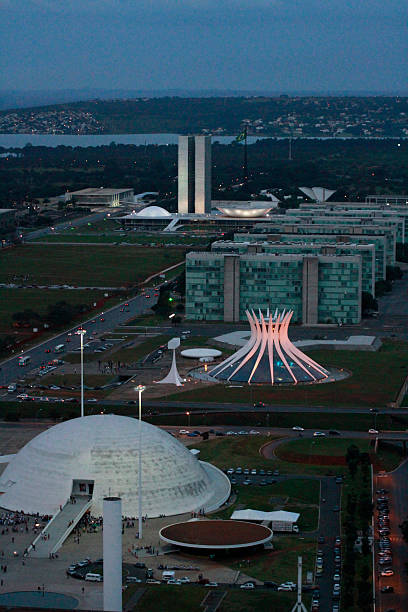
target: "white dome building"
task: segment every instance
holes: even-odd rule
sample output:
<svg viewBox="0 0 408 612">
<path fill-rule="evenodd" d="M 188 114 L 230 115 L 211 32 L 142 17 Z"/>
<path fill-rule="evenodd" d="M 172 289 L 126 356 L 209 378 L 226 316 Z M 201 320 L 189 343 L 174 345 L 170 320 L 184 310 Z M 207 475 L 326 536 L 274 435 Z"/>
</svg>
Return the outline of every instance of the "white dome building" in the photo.
<svg viewBox="0 0 408 612">
<path fill-rule="evenodd" d="M 157 206 L 149 206 L 136 213 L 136 216 L 141 217 L 149 217 L 153 218 L 162 217 L 171 217 L 172 215 L 165 209 L 161 207 Z"/>
<path fill-rule="evenodd" d="M 122 500 L 122 511 L 125 516 L 138 516 L 138 453 L 139 421 L 133 418 L 115 415 L 94 415 L 70 420 L 56 425 L 36 436 L 14 456 L 0 478 L 1 506 L 10 510 L 21 510 L 27 513 L 53 514 L 68 501 L 71 494 L 92 496 L 91 514 L 98 516 L 102 514 L 103 498 L 108 495 L 120 496 Z M 208 511 L 219 507 L 230 495 L 230 480 L 217 468 L 207 463 L 199 461 L 187 448 L 166 431 L 142 421 L 142 514 L 150 517 L 179 514 L 204 508 Z"/>
</svg>

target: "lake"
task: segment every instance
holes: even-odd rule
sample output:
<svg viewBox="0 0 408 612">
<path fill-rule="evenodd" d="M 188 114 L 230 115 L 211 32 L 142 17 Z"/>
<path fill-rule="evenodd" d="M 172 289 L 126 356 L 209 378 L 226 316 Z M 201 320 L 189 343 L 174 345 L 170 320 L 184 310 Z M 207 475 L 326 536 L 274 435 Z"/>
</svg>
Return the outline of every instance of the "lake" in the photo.
<svg viewBox="0 0 408 612">
<path fill-rule="evenodd" d="M 178 143 L 178 134 L 116 134 L 94 135 L 63 135 L 41 134 L 0 134 L 0 146 L 12 148 L 19 148 L 23 147 L 28 143 L 37 146 L 56 147 L 62 145 L 76 147 L 92 147 L 108 145 L 112 142 L 119 144 L 150 145 L 169 145 Z M 237 136 L 213 136 L 213 142 L 218 141 L 223 144 L 230 144 Z M 264 137 L 248 136 L 248 143 L 255 142 Z"/>
<path fill-rule="evenodd" d="M 37 146 L 56 147 L 62 145 L 76 147 L 92 147 L 108 145 L 112 142 L 119 144 L 150 145 L 164 145 L 177 144 L 178 140 L 178 134 L 116 134 L 94 135 L 63 135 L 41 134 L 0 134 L 0 147 L 19 148 L 23 147 L 28 143 Z M 213 135 L 213 142 L 219 141 L 222 144 L 230 144 L 237 136 L 221 136 Z M 262 139 L 271 137 L 263 136 L 248 136 L 248 143 L 250 144 Z M 332 137 L 305 137 L 298 139 L 314 139 L 325 140 L 332 139 Z M 366 138 L 367 139 L 385 139 L 384 137 Z M 351 139 L 349 138 L 337 137 L 338 140 Z M 279 140 L 285 139 L 288 137 L 275 137 Z M 399 140 L 403 140 L 406 138 L 392 138 Z"/>
</svg>

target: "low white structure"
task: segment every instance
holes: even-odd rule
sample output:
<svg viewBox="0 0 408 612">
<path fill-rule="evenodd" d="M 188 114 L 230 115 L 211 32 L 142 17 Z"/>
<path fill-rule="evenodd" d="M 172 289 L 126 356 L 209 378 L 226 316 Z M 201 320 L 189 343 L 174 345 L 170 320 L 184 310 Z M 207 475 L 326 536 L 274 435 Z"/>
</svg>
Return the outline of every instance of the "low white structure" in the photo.
<svg viewBox="0 0 408 612">
<path fill-rule="evenodd" d="M 292 524 L 296 523 L 301 514 L 292 512 L 280 510 L 281 511 L 272 511 L 268 512 L 250 509 L 245 509 L 243 510 L 238 510 L 234 511 L 231 517 L 232 520 L 251 521 L 257 521 L 261 522 L 266 521 L 278 521 L 287 522 Z"/>
<path fill-rule="evenodd" d="M 41 433 L 25 445 L 12 459 L 0 477 L 1 507 L 11 510 L 53 515 L 64 505 L 72 494 L 92 497 L 91 515 L 102 516 L 102 503 L 105 496 L 121 496 L 123 514 L 127 516 L 138 516 L 138 476 L 139 420 L 117 415 L 93 415 L 74 419 L 58 424 Z M 145 422 L 141 422 L 142 434 L 143 515 L 154 517 L 162 514 L 171 515 L 203 509 L 214 510 L 228 499 L 231 487 L 227 476 L 210 464 L 197 460 L 182 443 L 163 430 Z"/>
<path fill-rule="evenodd" d="M 195 348 L 191 349 L 186 349 L 180 352 L 183 357 L 195 359 L 200 359 L 212 357 L 212 358 L 221 356 L 222 354 L 221 350 L 206 348 Z"/>
<path fill-rule="evenodd" d="M 106 497 L 103 501 L 103 574 L 104 580 L 103 591 L 104 611 L 109 612 L 122 612 L 122 506 L 120 497 Z"/>
</svg>

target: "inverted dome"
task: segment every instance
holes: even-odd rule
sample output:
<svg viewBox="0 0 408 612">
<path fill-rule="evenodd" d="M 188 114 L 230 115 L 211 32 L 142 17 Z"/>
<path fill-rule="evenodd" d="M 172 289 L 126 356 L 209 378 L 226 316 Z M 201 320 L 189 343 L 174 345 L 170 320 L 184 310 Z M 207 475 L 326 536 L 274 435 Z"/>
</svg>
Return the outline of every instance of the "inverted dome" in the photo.
<svg viewBox="0 0 408 612">
<path fill-rule="evenodd" d="M 21 510 L 27 513 L 53 514 L 70 498 L 74 481 L 93 483 L 93 492 L 91 513 L 95 516 L 102 515 L 102 499 L 107 495 L 121 496 L 123 515 L 138 517 L 138 455 L 139 423 L 136 419 L 115 415 L 95 415 L 75 419 L 58 424 L 40 434 L 24 446 L 12 460 L 0 478 L 1 506 L 11 510 Z M 222 504 L 229 497 L 230 485 L 227 477 L 215 467 L 197 460 L 187 448 L 166 431 L 142 421 L 142 514 L 152 517 L 162 514 L 170 515 L 193 511 L 202 508 L 212 509 Z"/>
<path fill-rule="evenodd" d="M 273 208 L 270 203 L 261 201 L 250 201 L 248 202 L 221 202 L 215 206 L 221 213 L 229 217 L 240 218 L 254 218 L 266 216 Z"/>
<path fill-rule="evenodd" d="M 171 215 L 168 211 L 161 207 L 155 206 L 149 206 L 136 213 L 137 216 L 144 217 L 171 217 Z"/>
</svg>

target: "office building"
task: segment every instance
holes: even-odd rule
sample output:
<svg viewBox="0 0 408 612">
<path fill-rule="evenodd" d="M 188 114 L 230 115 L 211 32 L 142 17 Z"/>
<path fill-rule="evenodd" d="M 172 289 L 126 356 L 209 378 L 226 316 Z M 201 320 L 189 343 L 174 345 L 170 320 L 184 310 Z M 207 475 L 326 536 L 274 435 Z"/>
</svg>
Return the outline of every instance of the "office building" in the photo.
<svg viewBox="0 0 408 612">
<path fill-rule="evenodd" d="M 117 207 L 134 202 L 134 190 L 129 188 L 121 189 L 105 188 L 101 187 L 99 188 L 88 188 L 64 194 L 63 198 L 65 202 L 72 202 L 78 206 L 101 207 Z"/>
<path fill-rule="evenodd" d="M 350 240 L 355 241 L 355 236 L 370 236 L 370 242 L 372 236 L 384 236 L 386 245 L 385 253 L 386 261 L 386 265 L 395 265 L 396 257 L 396 232 L 395 227 L 379 225 L 360 225 L 338 224 L 329 218 L 318 224 L 291 221 L 291 218 L 284 215 L 286 222 L 280 221 L 276 222 L 274 215 L 267 223 L 258 223 L 254 228 L 252 236 L 255 236 L 254 230 L 261 235 L 265 234 L 278 236 L 280 234 L 295 234 L 304 236 L 314 234 L 326 235 L 326 241 L 328 236 L 340 236 L 342 241 Z M 255 240 L 260 240 L 259 235 Z"/>
<path fill-rule="evenodd" d="M 263 244 L 272 243 L 290 243 L 293 245 L 314 245 L 318 246 L 331 245 L 337 245 L 349 247 L 353 244 L 358 245 L 373 245 L 375 252 L 375 281 L 386 279 L 386 239 L 384 235 L 344 235 L 340 234 L 336 235 L 326 234 L 276 234 L 236 233 L 234 236 L 234 243 L 259 243 Z M 213 247 L 218 244 L 213 242 Z"/>
<path fill-rule="evenodd" d="M 361 316 L 362 260 L 361 255 L 320 255 L 249 253 L 237 254 L 210 252 L 191 252 L 186 255 L 186 318 L 192 320 L 222 320 L 231 322 L 245 320 L 247 310 L 258 309 L 273 311 L 284 308 L 293 310 L 293 320 L 308 325 L 320 323 L 359 323 Z"/>
<path fill-rule="evenodd" d="M 211 210 L 211 136 L 179 136 L 178 157 L 178 214 L 210 214 Z"/>
<path fill-rule="evenodd" d="M 408 206 L 408 195 L 394 195 L 390 194 L 388 195 L 368 195 L 365 199 L 365 203 L 371 206 L 372 204 L 377 205 L 375 204 L 386 205 L 401 205 Z"/>
<path fill-rule="evenodd" d="M 375 295 L 375 284 L 376 280 L 375 273 L 376 268 L 375 253 L 375 248 L 374 244 L 336 243 L 323 242 L 322 244 L 287 242 L 282 241 L 272 242 L 254 242 L 256 243 L 245 242 L 218 241 L 211 244 L 211 249 L 213 252 L 236 253 L 240 254 L 245 253 L 265 253 L 278 255 L 283 254 L 324 255 L 332 255 L 336 256 L 347 255 L 354 255 L 361 256 L 362 260 L 362 291 Z"/>
</svg>

